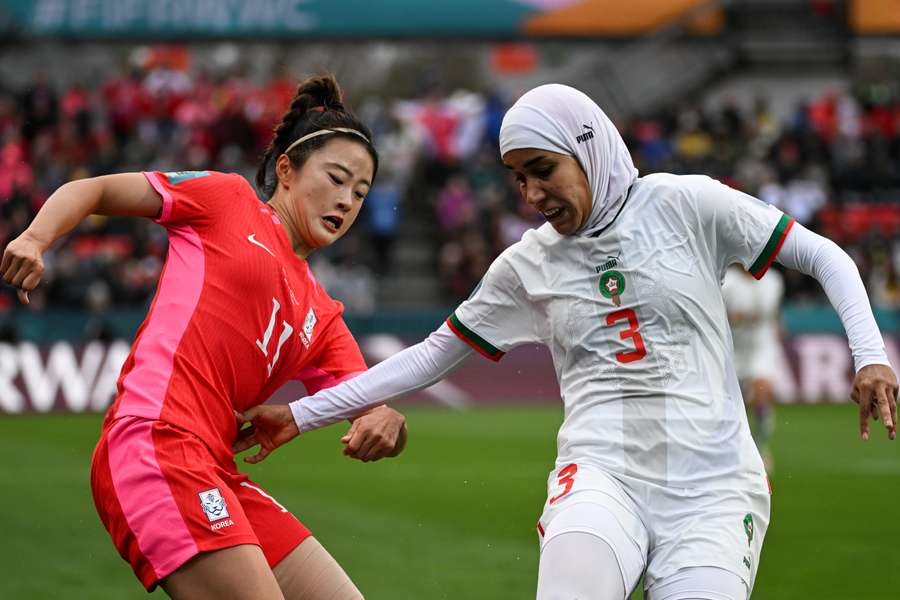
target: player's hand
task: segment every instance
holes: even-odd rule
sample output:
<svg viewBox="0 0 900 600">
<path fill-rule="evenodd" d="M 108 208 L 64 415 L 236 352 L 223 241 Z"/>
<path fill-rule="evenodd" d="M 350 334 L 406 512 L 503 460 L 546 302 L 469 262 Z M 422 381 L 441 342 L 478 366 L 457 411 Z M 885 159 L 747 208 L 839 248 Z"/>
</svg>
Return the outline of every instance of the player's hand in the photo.
<svg viewBox="0 0 900 600">
<path fill-rule="evenodd" d="M 390 407 L 382 405 L 374 408 L 353 419 L 351 427 L 341 440 L 345 445 L 343 451 L 345 455 L 365 462 L 374 461 L 387 457 L 394 457 L 398 455 L 404 450 L 407 440 L 407 432 L 404 416 Z"/>
<path fill-rule="evenodd" d="M 869 440 L 869 417 L 876 421 L 880 416 L 888 432 L 889 439 L 893 440 L 896 436 L 898 380 L 891 366 L 873 364 L 860 369 L 854 380 L 851 395 L 852 400 L 859 405 L 859 422 L 861 437 L 865 440 Z"/>
<path fill-rule="evenodd" d="M 235 412 L 239 430 L 232 448 L 234 455 L 258 445 L 259 449 L 256 454 L 243 458 L 244 462 L 254 464 L 262 461 L 275 449 L 299 435 L 299 432 L 290 409 L 288 405 L 262 405 L 251 408 L 243 413 Z M 240 429 L 247 422 L 251 426 Z"/>
<path fill-rule="evenodd" d="M 44 269 L 42 254 L 45 249 L 44 245 L 34 238 L 26 231 L 7 245 L 0 261 L 0 271 L 3 281 L 16 287 L 19 300 L 24 304 L 29 304 L 28 291 L 35 289 L 40 282 Z"/>
</svg>

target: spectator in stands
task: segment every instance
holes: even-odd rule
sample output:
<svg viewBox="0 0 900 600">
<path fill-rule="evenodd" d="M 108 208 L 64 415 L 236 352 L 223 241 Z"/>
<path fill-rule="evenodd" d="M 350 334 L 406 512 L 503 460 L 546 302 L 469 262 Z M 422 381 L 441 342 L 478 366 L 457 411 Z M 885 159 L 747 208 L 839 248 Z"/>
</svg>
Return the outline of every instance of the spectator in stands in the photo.
<svg viewBox="0 0 900 600">
<path fill-rule="evenodd" d="M 450 177 L 444 187 L 439 194 L 436 209 L 438 221 L 443 231 L 452 234 L 475 222 L 476 214 L 476 208 L 472 193 L 466 178 L 461 174 L 457 174 Z"/>
<path fill-rule="evenodd" d="M 58 95 L 49 82 L 46 72 L 39 72 L 36 76 L 33 84 L 26 89 L 20 98 L 21 124 L 21 132 L 23 137 L 29 141 L 38 133 L 43 130 L 52 127 L 57 123 L 59 115 L 59 108 Z"/>
<path fill-rule="evenodd" d="M 0 245 L 7 243 L 37 211 L 49 192 L 71 179 L 150 166 L 157 168 L 223 169 L 247 174 L 293 89 L 283 61 L 275 66 L 271 79 L 256 82 L 238 70 L 190 70 L 189 54 L 179 49 L 156 51 L 103 79 L 57 86 L 41 73 L 17 89 L 0 86 Z M 746 114 L 730 99 L 705 108 L 670 106 L 632 119 L 623 135 L 641 172 L 704 172 L 772 202 L 805 224 L 829 228 L 824 233 L 846 245 L 856 244 L 874 227 L 888 228 L 880 235 L 897 236 L 900 206 L 900 93 L 888 76 L 869 74 L 851 89 L 800 101 L 789 119 L 779 122 L 764 96 L 754 99 Z M 380 274 L 388 273 L 394 260 L 392 250 L 400 222 L 399 199 L 410 197 L 404 215 L 433 215 L 442 235 L 435 236 L 434 257 L 453 288 L 465 297 L 491 259 L 516 239 L 529 220 L 508 202 L 507 174 L 494 160 L 499 119 L 509 102 L 499 94 L 443 93 L 432 76 L 418 98 L 402 100 L 379 95 L 372 114 L 387 178 L 372 192 L 359 257 L 339 257 L 338 264 L 374 262 Z M 106 256 L 104 266 L 78 275 L 65 271 L 71 254 L 79 250 L 64 242 L 52 252 L 59 267 L 48 275 L 54 305 L 85 306 L 89 286 L 95 279 L 109 285 L 112 307 L 141 306 L 148 302 L 159 263 L 159 230 L 150 225 L 109 220 L 92 225 L 91 237 L 143 239 L 149 246 L 134 245 L 133 251 Z M 787 280 L 787 298 L 822 299 L 817 289 L 796 288 Z M 866 244 L 856 253 L 863 267 L 884 264 Z M 13 309 L 9 289 L 0 289 L 0 312 Z M 868 281 L 873 287 L 889 286 L 888 270 Z M 860 203 L 875 203 L 880 209 L 857 208 Z M 374 278 L 372 288 L 385 284 L 386 278 Z"/>
<path fill-rule="evenodd" d="M 392 260 L 392 252 L 399 228 L 401 215 L 400 206 L 402 199 L 403 190 L 399 181 L 388 173 L 383 175 L 381 180 L 369 191 L 364 209 L 368 227 L 370 242 L 375 254 L 374 269 L 377 275 L 384 275 L 389 272 Z"/>
<path fill-rule="evenodd" d="M 464 299 L 469 296 L 486 271 L 491 261 L 489 249 L 484 236 L 475 229 L 471 228 L 461 233 L 443 246 L 440 257 L 440 279 L 443 286 L 450 295 L 450 299 L 456 301 Z"/>
</svg>

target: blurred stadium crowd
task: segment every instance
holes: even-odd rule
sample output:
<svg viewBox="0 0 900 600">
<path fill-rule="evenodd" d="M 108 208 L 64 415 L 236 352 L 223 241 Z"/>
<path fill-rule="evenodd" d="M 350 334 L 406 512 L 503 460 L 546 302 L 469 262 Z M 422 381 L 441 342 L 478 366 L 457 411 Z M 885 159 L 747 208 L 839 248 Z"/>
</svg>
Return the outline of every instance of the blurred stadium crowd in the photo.
<svg viewBox="0 0 900 600">
<path fill-rule="evenodd" d="M 789 120 L 774 118 L 762 96 L 749 112 L 728 101 L 701 109 L 699 103 L 671 106 L 652 115 L 636 116 L 619 125 L 642 175 L 657 171 L 709 174 L 783 209 L 800 222 L 834 239 L 850 252 L 860 268 L 875 306 L 900 308 L 900 239 L 900 88 L 896 82 L 876 81 L 854 85 L 853 91 L 800 101 Z M 132 170 L 217 170 L 239 172 L 252 179 L 257 160 L 294 92 L 295 80 L 282 70 L 261 85 L 238 72 L 214 79 L 182 67 L 176 57 L 130 68 L 101 82 L 60 88 L 39 74 L 19 90 L 0 85 L 0 246 L 22 232 L 53 189 L 71 179 Z M 490 93 L 450 92 L 431 84 L 414 98 L 351 98 L 352 105 L 373 130 L 382 158 L 380 173 L 355 230 L 331 251 L 315 258 L 314 265 L 325 285 L 353 311 L 376 310 L 377 289 L 393 269 L 405 222 L 417 222 L 430 232 L 426 237 L 435 282 L 447 306 L 467 296 L 497 254 L 543 220 L 519 201 L 516 189 L 498 159 L 497 135 L 504 110 L 514 99 Z M 143 220 L 94 217 L 47 256 L 47 273 L 43 290 L 32 295 L 31 311 L 51 306 L 100 310 L 146 304 L 152 294 L 166 252 L 165 230 Z M 819 301 L 821 292 L 803 277 L 788 278 L 787 299 Z M 17 309 L 15 295 L 7 288 L 0 290 L 0 313 Z"/>
</svg>

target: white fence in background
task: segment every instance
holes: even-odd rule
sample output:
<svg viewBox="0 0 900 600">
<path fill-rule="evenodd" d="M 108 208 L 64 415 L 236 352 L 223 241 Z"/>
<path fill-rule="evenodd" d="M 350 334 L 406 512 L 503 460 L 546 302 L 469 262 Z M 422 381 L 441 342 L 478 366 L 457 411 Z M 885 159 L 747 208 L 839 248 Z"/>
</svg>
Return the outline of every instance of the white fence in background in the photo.
<svg viewBox="0 0 900 600">
<path fill-rule="evenodd" d="M 0 412 L 11 414 L 58 411 L 75 413 L 103 411 L 114 399 L 120 370 L 129 353 L 129 344 L 123 340 L 111 343 L 93 342 L 85 344 L 62 342 L 43 347 L 30 343 L 0 344 Z M 530 402 L 558 402 L 558 391 L 547 351 L 531 348 L 516 350 L 497 364 L 481 365 L 477 356 L 439 387 L 433 387 L 422 394 L 422 398 L 456 407 L 497 401 L 509 403 L 519 399 Z M 828 334 L 803 334 L 789 339 L 779 356 L 773 356 L 777 375 L 774 384 L 777 397 L 783 402 L 815 403 L 847 401 L 854 366 L 844 337 Z M 381 335 L 360 340 L 370 361 L 374 363 L 404 348 L 395 337 L 389 340 Z M 897 338 L 886 338 L 888 354 L 893 365 L 900 365 Z M 525 372 L 531 376 L 526 385 L 516 386 Z"/>
</svg>

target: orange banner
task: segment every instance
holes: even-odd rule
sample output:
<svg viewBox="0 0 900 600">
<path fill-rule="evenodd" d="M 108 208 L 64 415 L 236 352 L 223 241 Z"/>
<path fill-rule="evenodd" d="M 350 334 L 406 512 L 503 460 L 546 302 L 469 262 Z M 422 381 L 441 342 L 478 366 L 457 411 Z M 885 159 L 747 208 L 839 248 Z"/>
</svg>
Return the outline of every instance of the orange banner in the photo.
<svg viewBox="0 0 900 600">
<path fill-rule="evenodd" d="M 853 0 L 850 7 L 849 21 L 850 27 L 858 33 L 869 34 L 881 34 L 900 33 L 900 0 Z"/>
<path fill-rule="evenodd" d="M 631 0 L 625 9 L 619 0 L 582 0 L 582 1 L 531 17 L 525 24 L 525 32 L 535 35 L 631 36 L 655 30 L 704 5 L 709 4 L 709 0 Z M 724 25 L 724 15 L 721 7 L 715 6 L 691 20 L 689 30 L 694 33 L 704 35 L 718 33 Z"/>
</svg>

